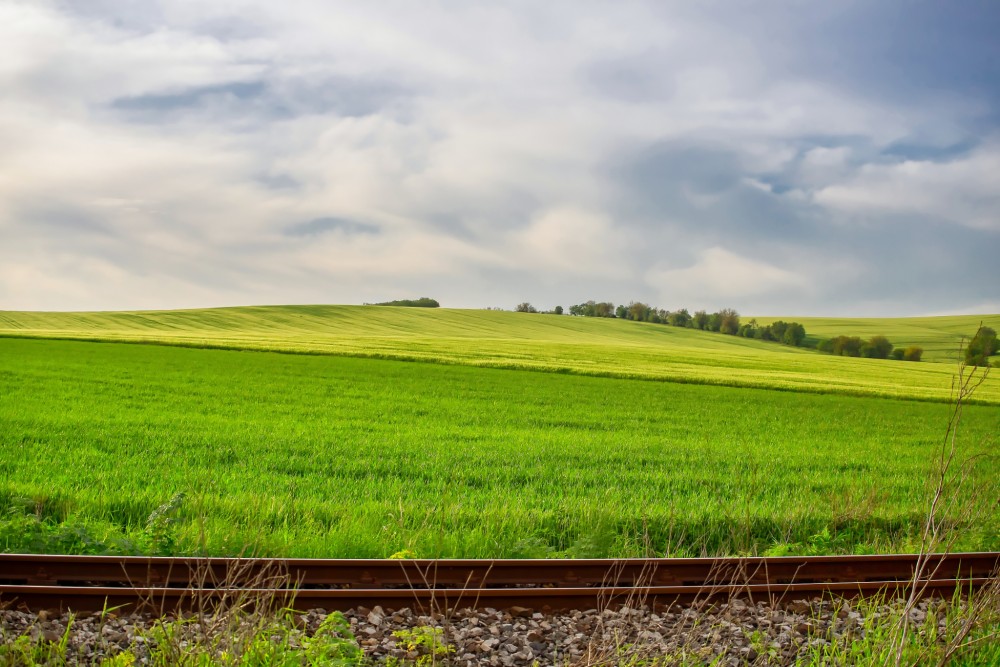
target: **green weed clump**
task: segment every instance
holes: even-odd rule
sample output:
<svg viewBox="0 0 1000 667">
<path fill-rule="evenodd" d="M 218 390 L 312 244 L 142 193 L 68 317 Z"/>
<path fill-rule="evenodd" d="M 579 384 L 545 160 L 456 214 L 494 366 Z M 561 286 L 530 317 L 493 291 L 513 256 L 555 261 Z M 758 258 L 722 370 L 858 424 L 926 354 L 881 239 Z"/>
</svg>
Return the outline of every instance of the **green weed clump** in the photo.
<svg viewBox="0 0 1000 667">
<path fill-rule="evenodd" d="M 343 667 L 368 664 L 344 616 L 336 612 L 328 615 L 314 632 L 306 632 L 295 620 L 295 613 L 289 610 L 250 612 L 229 610 L 209 617 L 195 615 L 184 618 L 159 618 L 148 629 L 137 629 L 128 649 L 111 648 L 106 656 L 95 660 L 74 652 L 70 639 L 73 629 L 72 617 L 61 637 L 53 639 L 25 634 L 0 641 L 0 667 L 61 667 L 68 664 L 95 664 L 104 667 L 136 667 L 143 664 L 152 667 L 258 667 L 262 665 L 277 667 Z"/>
<path fill-rule="evenodd" d="M 930 469 L 951 410 L 948 404 L 603 378 L 362 359 L 0 338 L 0 551 L 71 553 L 189 553 L 324 557 L 554 557 L 915 551 L 920 545 Z M 1000 508 L 992 506 L 976 520 L 942 516 L 942 525 L 959 536 L 955 550 L 1000 549 Z M 998 428 L 995 406 L 965 406 L 959 458 L 981 453 L 980 443 Z M 998 460 L 984 457 L 969 474 L 986 498 L 1000 495 Z"/>
<path fill-rule="evenodd" d="M 819 667 L 825 665 L 942 665 L 956 667 L 990 665 L 1000 665 L 1000 599 L 995 585 L 970 598 L 957 593 L 950 603 L 932 599 L 925 614 L 910 618 L 911 631 L 905 634 L 902 645 L 898 644 L 904 614 L 909 613 L 900 600 L 890 601 L 879 597 L 854 601 L 853 613 L 861 618 L 861 628 L 855 631 L 836 634 L 829 632 L 813 641 L 808 655 L 800 664 Z"/>
<path fill-rule="evenodd" d="M 402 667 L 409 662 L 416 667 L 429 667 L 436 664 L 447 664 L 448 657 L 455 652 L 455 647 L 444 641 L 444 629 L 427 626 L 416 627 L 397 630 L 392 633 L 397 641 L 397 645 L 413 657 L 408 661 L 389 656 L 386 661 L 386 667 Z"/>
</svg>

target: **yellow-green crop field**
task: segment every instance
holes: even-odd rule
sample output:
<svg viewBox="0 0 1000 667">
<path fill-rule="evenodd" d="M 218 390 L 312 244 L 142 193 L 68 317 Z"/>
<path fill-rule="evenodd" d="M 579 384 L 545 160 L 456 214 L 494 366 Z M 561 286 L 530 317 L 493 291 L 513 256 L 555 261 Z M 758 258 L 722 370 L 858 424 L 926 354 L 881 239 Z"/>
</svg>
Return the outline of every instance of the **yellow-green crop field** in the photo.
<svg viewBox="0 0 1000 667">
<path fill-rule="evenodd" d="M 928 482 L 953 407 L 946 402 L 954 363 L 845 359 L 730 336 L 629 322 L 495 312 L 334 306 L 253 308 L 147 313 L 54 314 L 0 313 L 0 393 L 0 549 L 21 551 L 258 554 L 328 557 L 383 557 L 407 549 L 420 556 L 464 557 L 904 551 L 916 548 L 929 493 Z M 980 492 L 973 518 L 945 517 L 964 549 L 1000 549 L 1000 463 L 980 458 L 968 482 Z M 996 451 L 1000 414 L 994 377 L 963 412 L 958 441 L 959 459 Z M 911 329 L 945 351 L 992 316 L 946 324 L 885 320 L 882 332 L 901 345 Z M 831 322 L 835 333 L 866 335 Z"/>
<path fill-rule="evenodd" d="M 1000 315 L 866 320 L 798 318 L 811 336 L 884 334 L 898 346 L 917 344 L 927 349 L 926 361 L 920 363 L 835 357 L 808 350 L 694 330 L 620 320 L 476 310 L 346 306 L 282 306 L 192 310 L 97 313 L 0 312 L 0 335 L 163 343 L 186 346 L 328 354 L 443 363 L 719 385 L 948 401 L 962 338 L 973 335 L 980 323 L 1000 329 Z M 1000 378 L 994 377 L 976 393 L 976 401 L 1000 405 Z"/>
</svg>

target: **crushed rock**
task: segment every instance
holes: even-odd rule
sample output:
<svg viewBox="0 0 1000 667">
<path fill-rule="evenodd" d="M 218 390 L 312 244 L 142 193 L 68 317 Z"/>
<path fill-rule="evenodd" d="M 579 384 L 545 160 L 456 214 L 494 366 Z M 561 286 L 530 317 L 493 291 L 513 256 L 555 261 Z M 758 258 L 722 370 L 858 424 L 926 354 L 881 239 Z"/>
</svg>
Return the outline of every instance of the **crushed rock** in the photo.
<svg viewBox="0 0 1000 667">
<path fill-rule="evenodd" d="M 618 664 L 630 657 L 694 658 L 721 665 L 791 665 L 818 645 L 863 635 L 866 618 L 847 601 L 815 598 L 774 606 L 737 599 L 713 605 L 678 606 L 668 609 L 629 608 L 545 613 L 528 608 L 461 610 L 446 614 L 406 609 L 390 611 L 360 607 L 344 613 L 354 635 L 366 655 L 381 664 L 389 656 L 411 661 L 420 656 L 406 650 L 394 631 L 424 627 L 440 629 L 442 641 L 454 648 L 445 658 L 434 663 L 461 666 L 484 665 L 503 667 L 530 665 Z M 69 665 L 95 665 L 123 650 L 132 650 L 141 665 L 149 654 L 144 634 L 158 619 L 149 615 L 79 614 L 70 619 L 68 614 L 27 613 L 8 609 L 0 611 L 0 643 L 9 643 L 21 635 L 58 642 L 65 634 L 69 623 L 68 650 Z M 296 627 L 311 636 L 327 616 L 326 610 L 314 609 L 296 618 Z M 911 611 L 911 619 L 921 624 L 942 602 L 924 601 Z M 886 605 L 866 612 L 880 616 L 893 612 Z M 937 613 L 943 627 L 946 614 Z"/>
</svg>

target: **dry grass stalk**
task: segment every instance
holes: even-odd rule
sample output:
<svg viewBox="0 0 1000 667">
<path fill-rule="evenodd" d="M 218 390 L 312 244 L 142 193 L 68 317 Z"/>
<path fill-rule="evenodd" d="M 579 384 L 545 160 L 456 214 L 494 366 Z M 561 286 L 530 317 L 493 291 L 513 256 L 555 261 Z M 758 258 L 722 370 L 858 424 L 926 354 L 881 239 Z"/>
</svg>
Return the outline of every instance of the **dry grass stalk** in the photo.
<svg viewBox="0 0 1000 667">
<path fill-rule="evenodd" d="M 892 640 L 895 667 L 902 667 L 904 652 L 911 629 L 910 613 L 927 591 L 927 586 L 937 573 L 943 562 L 943 556 L 953 550 L 958 536 L 957 531 L 948 529 L 953 526 L 967 524 L 986 509 L 981 500 L 980 488 L 969 489 L 969 481 L 974 466 L 983 455 L 973 455 L 959 461 L 958 439 L 964 407 L 968 400 L 989 376 L 989 367 L 970 366 L 962 360 L 952 383 L 952 409 L 936 460 L 931 480 L 933 486 L 922 532 L 917 564 L 914 569 L 910 590 Z M 944 665 L 962 649 L 970 632 L 985 615 L 1000 608 L 1000 588 L 995 574 L 992 583 L 974 596 L 970 590 L 968 607 L 963 617 L 961 630 L 949 642 L 938 664 Z"/>
</svg>

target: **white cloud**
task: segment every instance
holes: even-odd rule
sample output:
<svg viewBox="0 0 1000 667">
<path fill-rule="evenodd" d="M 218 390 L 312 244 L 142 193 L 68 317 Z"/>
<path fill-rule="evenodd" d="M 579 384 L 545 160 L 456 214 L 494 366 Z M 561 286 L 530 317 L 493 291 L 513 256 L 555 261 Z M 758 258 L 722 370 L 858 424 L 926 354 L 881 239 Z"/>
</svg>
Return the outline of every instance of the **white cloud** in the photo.
<svg viewBox="0 0 1000 667">
<path fill-rule="evenodd" d="M 967 155 L 945 162 L 909 160 L 893 164 L 871 164 L 863 166 L 847 179 L 819 190 L 814 195 L 815 201 L 826 206 L 855 213 L 876 214 L 890 212 L 935 217 L 980 230 L 1000 231 L 1000 143 L 992 142 Z"/>
<path fill-rule="evenodd" d="M 797 273 L 765 262 L 741 256 L 722 247 L 715 246 L 700 252 L 697 260 L 693 265 L 681 268 L 662 266 L 655 267 L 646 274 L 646 282 L 655 287 L 672 301 L 681 298 L 700 303 L 718 303 L 727 299 L 736 300 L 778 292 L 806 292 L 811 291 L 804 278 Z"/>
<path fill-rule="evenodd" d="M 616 229 L 610 219 L 600 214 L 570 206 L 563 206 L 544 211 L 525 228 L 512 234 L 507 254 L 514 262 L 523 263 L 526 257 L 532 266 L 543 272 L 557 271 L 568 275 L 585 274 L 592 277 L 611 276 L 621 276 L 627 272 L 623 254 L 629 242 L 626 234 Z"/>
</svg>

